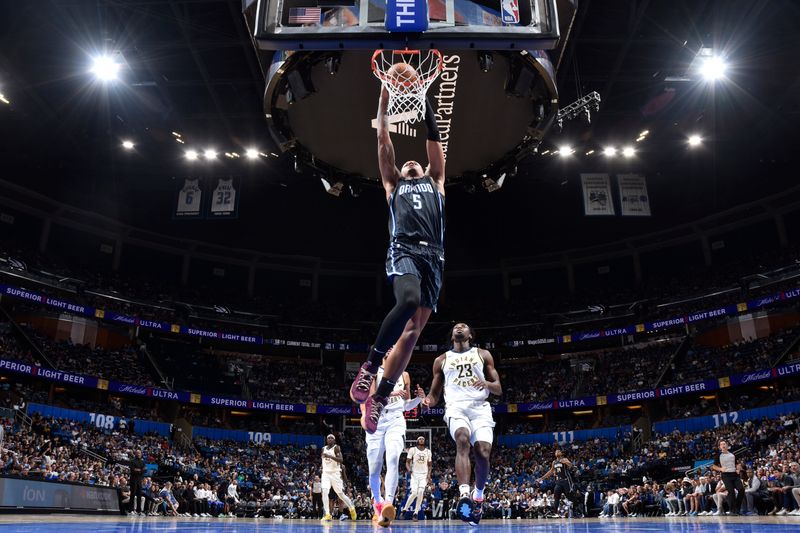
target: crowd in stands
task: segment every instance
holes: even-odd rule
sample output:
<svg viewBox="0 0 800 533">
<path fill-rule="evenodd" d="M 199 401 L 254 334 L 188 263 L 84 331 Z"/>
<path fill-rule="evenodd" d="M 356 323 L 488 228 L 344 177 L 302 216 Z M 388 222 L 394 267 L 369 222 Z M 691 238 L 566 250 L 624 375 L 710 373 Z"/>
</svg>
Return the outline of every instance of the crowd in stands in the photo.
<svg viewBox="0 0 800 533">
<path fill-rule="evenodd" d="M 530 443 L 514 447 L 494 446 L 485 510 L 486 518 L 529 518 L 602 512 L 611 516 L 636 516 L 642 514 L 704 514 L 727 510 L 715 473 L 701 469 L 687 475 L 675 475 L 669 467 L 716 457 L 719 439 L 730 441 L 732 449 L 742 449 L 738 457 L 748 490 L 741 509 L 733 511 L 745 513 L 799 514 L 793 488 L 800 488 L 800 418 L 796 415 L 728 425 L 700 432 L 658 434 L 638 447 L 628 433 L 613 439 L 599 439 L 563 445 L 563 453 L 574 465 L 573 477 L 579 490 L 570 501 L 553 502 L 551 482 L 536 483 L 552 464 L 554 447 Z M 260 445 L 196 440 L 190 448 L 181 448 L 163 436 L 135 435 L 123 430 L 102 430 L 75 422 L 33 416 L 30 427 L 7 421 L 0 459 L 0 472 L 6 475 L 119 487 L 123 506 L 130 513 L 142 514 L 319 518 L 310 489 L 320 469 L 319 450 L 311 447 Z M 422 511 L 429 518 L 447 517 L 457 498 L 454 465 L 454 445 L 442 431 L 433 438 L 433 486 Z M 362 432 L 350 431 L 340 435 L 349 482 L 347 490 L 354 499 L 360 518 L 369 518 L 371 511 L 366 484 L 367 472 Z M 151 465 L 144 474 L 131 476 L 138 449 L 144 464 Z M 400 483 L 399 502 L 405 498 L 406 481 Z"/>
<path fill-rule="evenodd" d="M 717 347 L 694 345 L 680 357 L 675 360 L 665 378 L 665 385 L 672 385 L 678 383 L 684 383 L 771 367 L 772 364 L 792 342 L 798 334 L 797 330 L 790 328 L 763 338 L 737 342 L 727 346 Z"/>
<path fill-rule="evenodd" d="M 339 300 L 314 302 L 265 295 L 245 296 L 243 291 L 218 287 L 182 286 L 158 278 L 90 270 L 6 241 L 0 245 L 0 270 L 20 270 L 35 279 L 48 280 L 62 286 L 66 283 L 74 290 L 69 296 L 85 304 L 152 319 L 183 323 L 190 317 L 194 326 L 225 327 L 241 333 L 265 333 L 264 327 L 269 326 L 269 334 L 311 341 L 369 342 L 384 311 L 373 303 L 353 301 L 344 307 Z M 641 321 L 672 317 L 797 286 L 797 250 L 792 247 L 755 257 L 745 258 L 712 268 L 696 269 L 680 276 L 661 279 L 650 277 L 642 286 L 625 290 L 596 287 L 581 290 L 577 295 L 531 295 L 506 301 L 497 296 L 495 306 L 474 306 L 470 300 L 442 300 L 440 315 L 479 323 L 494 342 L 553 334 L 542 327 L 543 323 L 557 324 L 560 319 L 596 321 L 592 327 L 617 324 L 623 319 Z M 755 278 L 754 274 L 772 272 L 783 266 L 784 271 L 767 280 Z M 53 291 L 44 285 L 35 290 Z M 593 311 L 598 304 L 606 311 Z M 431 342 L 441 342 L 441 338 L 431 338 Z M 696 301 L 683 301 L 697 296 Z"/>
<path fill-rule="evenodd" d="M 767 368 L 798 338 L 797 329 L 787 329 L 763 338 L 715 348 L 694 344 L 684 351 L 676 350 L 682 339 L 667 339 L 618 348 L 576 353 L 556 359 L 531 358 L 519 359 L 498 357 L 497 368 L 503 383 L 504 395 L 491 401 L 513 403 L 534 402 L 639 390 L 685 383 Z M 238 352 L 220 352 L 193 342 L 153 340 L 147 348 L 163 374 L 175 389 L 285 402 L 348 405 L 347 384 L 353 379 L 340 362 L 322 362 L 318 359 L 279 359 Z M 156 386 L 155 371 L 142 346 L 110 350 L 73 343 L 68 340 L 53 340 L 29 327 L 22 328 L 34 348 L 13 332 L 10 323 L 0 321 L 0 356 L 42 365 L 39 351 L 60 370 L 86 374 L 144 386 Z M 408 367 L 413 385 L 419 384 L 426 390 L 430 386 L 432 371 L 430 364 L 415 363 Z M 669 407 L 673 415 L 696 416 L 706 409 L 697 401 L 685 408 L 674 401 Z M 745 395 L 736 397 L 735 410 L 754 406 L 752 397 Z M 796 348 L 788 354 L 787 362 L 797 358 L 800 353 Z"/>
</svg>

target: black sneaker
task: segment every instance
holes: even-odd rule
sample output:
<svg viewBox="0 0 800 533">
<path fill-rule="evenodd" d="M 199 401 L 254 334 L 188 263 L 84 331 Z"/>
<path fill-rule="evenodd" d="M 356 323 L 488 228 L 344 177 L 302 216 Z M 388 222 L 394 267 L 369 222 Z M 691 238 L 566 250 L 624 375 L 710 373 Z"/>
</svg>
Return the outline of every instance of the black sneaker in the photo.
<svg viewBox="0 0 800 533">
<path fill-rule="evenodd" d="M 457 503 L 456 507 L 456 511 L 458 516 L 461 520 L 465 522 L 470 523 L 473 518 L 474 504 L 471 498 L 465 495 L 460 498 Z"/>
</svg>

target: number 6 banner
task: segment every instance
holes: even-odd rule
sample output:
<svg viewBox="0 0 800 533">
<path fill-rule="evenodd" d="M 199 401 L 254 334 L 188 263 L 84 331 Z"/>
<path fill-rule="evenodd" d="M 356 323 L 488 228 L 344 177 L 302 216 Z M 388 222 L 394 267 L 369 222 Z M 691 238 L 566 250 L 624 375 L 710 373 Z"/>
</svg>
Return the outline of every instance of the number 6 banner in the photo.
<svg viewBox="0 0 800 533">
<path fill-rule="evenodd" d="M 202 208 L 203 192 L 199 179 L 190 179 L 186 178 L 184 182 L 183 186 L 177 190 L 176 199 L 176 206 L 174 214 L 174 218 L 188 219 L 195 218 L 203 218 Z"/>
<path fill-rule="evenodd" d="M 236 218 L 238 215 L 238 202 L 240 194 L 240 184 L 233 178 L 219 178 L 215 188 L 211 191 L 211 195 L 209 211 L 209 218 Z"/>
</svg>

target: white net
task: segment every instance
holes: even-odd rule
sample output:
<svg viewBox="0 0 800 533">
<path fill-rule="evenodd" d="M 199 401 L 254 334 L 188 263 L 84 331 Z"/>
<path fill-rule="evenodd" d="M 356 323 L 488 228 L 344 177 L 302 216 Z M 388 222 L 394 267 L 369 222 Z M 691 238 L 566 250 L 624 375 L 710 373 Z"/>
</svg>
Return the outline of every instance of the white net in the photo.
<svg viewBox="0 0 800 533">
<path fill-rule="evenodd" d="M 373 73 L 387 90 L 389 94 L 388 115 L 392 118 L 392 122 L 403 122 L 414 123 L 423 119 L 425 112 L 425 101 L 427 90 L 440 74 L 442 67 L 442 56 L 438 50 L 380 50 L 375 51 L 372 60 L 372 67 Z"/>
</svg>

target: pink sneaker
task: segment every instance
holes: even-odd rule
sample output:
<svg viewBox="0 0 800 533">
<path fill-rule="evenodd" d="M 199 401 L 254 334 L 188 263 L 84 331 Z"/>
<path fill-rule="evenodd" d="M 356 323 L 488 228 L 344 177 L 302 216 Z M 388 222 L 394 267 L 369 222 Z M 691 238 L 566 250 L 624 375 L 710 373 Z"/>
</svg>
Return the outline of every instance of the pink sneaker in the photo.
<svg viewBox="0 0 800 533">
<path fill-rule="evenodd" d="M 350 388 L 350 397 L 355 403 L 364 404 L 369 396 L 371 386 L 376 376 L 377 370 L 370 362 L 365 362 L 359 370 Z"/>
<path fill-rule="evenodd" d="M 366 399 L 365 406 L 365 411 L 361 418 L 361 424 L 365 431 L 370 434 L 374 434 L 377 430 L 379 419 L 384 408 L 388 402 L 387 398 L 373 394 Z"/>
</svg>

